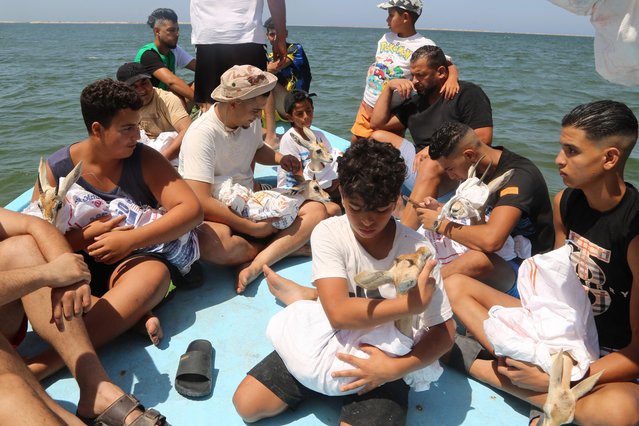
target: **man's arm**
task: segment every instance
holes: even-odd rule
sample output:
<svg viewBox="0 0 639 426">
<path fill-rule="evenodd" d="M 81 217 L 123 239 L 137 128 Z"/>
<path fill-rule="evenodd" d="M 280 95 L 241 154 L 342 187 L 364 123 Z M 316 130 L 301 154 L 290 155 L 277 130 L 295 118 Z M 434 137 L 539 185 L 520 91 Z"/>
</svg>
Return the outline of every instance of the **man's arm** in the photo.
<svg viewBox="0 0 639 426">
<path fill-rule="evenodd" d="M 273 47 L 274 63 L 285 59 L 287 55 L 286 42 L 285 37 L 281 37 L 278 35 L 282 35 L 286 34 L 286 11 L 285 0 L 268 0 L 268 5 L 276 32 L 278 36 L 276 39 L 276 43 Z"/>
<path fill-rule="evenodd" d="M 567 231 L 561 217 L 560 210 L 560 202 L 564 192 L 563 190 L 556 194 L 553 201 L 553 222 L 555 233 L 555 241 L 554 248 L 559 248 L 563 246 L 566 242 L 567 236 Z"/>
<path fill-rule="evenodd" d="M 167 85 L 168 89 L 172 92 L 190 101 L 193 101 L 194 95 L 194 91 L 192 87 L 191 87 L 167 68 L 163 67 L 164 68 L 160 68 L 153 72 L 153 76 Z"/>
<path fill-rule="evenodd" d="M 397 90 L 403 99 L 407 99 L 414 88 L 413 84 L 409 80 L 403 79 L 392 79 L 386 83 L 376 103 L 371 116 L 370 123 L 371 129 L 376 130 L 382 130 L 403 129 L 405 127 L 398 118 L 391 113 L 391 103 L 393 91 Z"/>
<path fill-rule="evenodd" d="M 478 225 L 461 225 L 444 218 L 438 228 L 439 233 L 448 237 L 462 244 L 471 249 L 489 253 L 495 252 L 502 248 L 506 240 L 521 217 L 521 210 L 516 207 L 504 205 L 500 206 L 494 208 L 487 223 Z M 438 215 L 436 211 L 424 208 L 417 208 L 417 214 L 423 226 L 428 229 L 432 229 L 434 223 Z"/>
</svg>

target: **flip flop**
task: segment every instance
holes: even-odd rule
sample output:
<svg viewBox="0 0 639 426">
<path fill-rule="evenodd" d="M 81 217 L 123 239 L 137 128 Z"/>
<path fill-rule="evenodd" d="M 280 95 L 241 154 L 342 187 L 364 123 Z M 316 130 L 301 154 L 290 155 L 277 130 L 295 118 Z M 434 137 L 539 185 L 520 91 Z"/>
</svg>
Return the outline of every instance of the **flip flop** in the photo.
<svg viewBox="0 0 639 426">
<path fill-rule="evenodd" d="M 212 365 L 214 349 L 208 340 L 198 339 L 191 342 L 188 346 L 186 351 L 180 358 L 178 369 L 176 374 L 175 385 L 177 392 L 184 396 L 191 397 L 202 397 L 210 394 L 212 389 Z"/>
</svg>

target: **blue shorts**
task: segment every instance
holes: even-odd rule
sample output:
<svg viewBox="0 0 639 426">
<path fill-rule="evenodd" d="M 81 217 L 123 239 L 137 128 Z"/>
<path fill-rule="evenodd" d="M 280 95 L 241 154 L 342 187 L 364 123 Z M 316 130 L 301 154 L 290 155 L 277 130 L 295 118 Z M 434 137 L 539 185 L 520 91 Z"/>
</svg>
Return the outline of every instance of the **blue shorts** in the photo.
<svg viewBox="0 0 639 426">
<path fill-rule="evenodd" d="M 516 258 L 506 262 L 512 267 L 512 268 L 515 273 L 516 277 L 513 286 L 505 293 L 507 294 L 518 299 L 520 298 L 520 297 L 517 286 L 517 281 L 518 271 L 523 260 L 518 258 Z"/>
</svg>

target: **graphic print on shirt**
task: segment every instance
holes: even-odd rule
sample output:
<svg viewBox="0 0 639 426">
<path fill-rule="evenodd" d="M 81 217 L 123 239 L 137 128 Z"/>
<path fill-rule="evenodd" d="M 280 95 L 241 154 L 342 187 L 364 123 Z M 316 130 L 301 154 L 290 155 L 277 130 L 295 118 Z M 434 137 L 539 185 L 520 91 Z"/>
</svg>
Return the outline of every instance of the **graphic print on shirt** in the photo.
<svg viewBox="0 0 639 426">
<path fill-rule="evenodd" d="M 367 85 L 378 97 L 382 90 L 384 82 L 390 79 L 404 78 L 404 70 L 399 66 L 394 64 L 395 62 L 394 57 L 399 57 L 405 60 L 409 59 L 413 52 L 404 46 L 387 42 L 381 42 L 377 58 L 378 60 L 369 67 L 367 78 Z"/>
<path fill-rule="evenodd" d="M 603 271 L 597 264 L 595 260 L 606 263 L 610 263 L 611 255 L 611 251 L 595 244 L 573 231 L 570 231 L 568 244 L 570 245 L 571 249 L 570 259 L 580 280 L 588 292 L 588 295 L 592 305 L 593 314 L 597 316 L 607 311 L 611 303 L 611 298 L 610 294 L 607 290 L 608 286 L 604 287 L 606 283 L 606 277 Z"/>
</svg>

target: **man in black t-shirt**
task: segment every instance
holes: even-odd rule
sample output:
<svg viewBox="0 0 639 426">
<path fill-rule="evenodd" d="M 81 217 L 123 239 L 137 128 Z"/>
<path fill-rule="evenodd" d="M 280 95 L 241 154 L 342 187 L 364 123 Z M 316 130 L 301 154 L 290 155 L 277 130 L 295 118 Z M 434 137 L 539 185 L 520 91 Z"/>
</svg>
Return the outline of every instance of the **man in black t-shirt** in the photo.
<svg viewBox="0 0 639 426">
<path fill-rule="evenodd" d="M 389 80 L 382 91 L 373 111 L 370 123 L 372 128 L 376 130 L 401 127 L 407 128 L 412 137 L 418 152 L 414 166 L 417 170 L 416 182 L 412 190 L 411 198 L 417 200 L 445 194 L 456 188 L 456 183 L 447 178 L 440 166 L 428 157 L 428 148 L 433 134 L 445 121 L 458 121 L 471 127 L 483 143 L 490 145 L 493 131 L 492 112 L 489 99 L 480 87 L 470 82 L 459 81 L 460 91 L 451 99 L 446 99 L 440 91 L 448 78 L 447 60 L 442 49 L 436 46 L 422 46 L 412 54 L 410 64 L 412 80 L 400 79 Z M 413 207 L 409 204 L 405 208 L 401 218 L 402 223 L 415 229 L 419 226 Z M 395 90 L 405 102 L 391 109 Z"/>
<path fill-rule="evenodd" d="M 553 247 L 554 237 L 552 209 L 546 183 L 539 169 L 529 160 L 502 147 L 492 147 L 481 142 L 469 126 L 455 122 L 447 122 L 434 133 L 430 147 L 430 157 L 439 164 L 452 181 L 466 180 L 470 165 L 477 164 L 476 173 L 481 176 L 486 171 L 485 182 L 489 182 L 511 169 L 515 172 L 503 187 L 489 196 L 486 206 L 486 213 L 490 215 L 485 224 L 461 225 L 445 219 L 437 224 L 435 231 L 462 244 L 472 250 L 451 262 L 446 268 L 465 275 L 480 278 L 490 275 L 505 262 L 493 254 L 501 250 L 509 236 L 517 239 L 517 247 L 529 246 L 530 250 L 519 249 L 517 254 L 520 260 L 510 264 L 515 273 L 500 273 L 500 283 L 490 283 L 499 289 L 517 296 L 514 283 L 518 266 L 522 258 L 549 250 Z M 434 210 L 438 203 L 431 198 L 423 204 L 424 208 L 417 208 L 418 219 L 425 228 L 433 229 L 439 213 Z M 467 261 L 471 255 L 473 261 Z"/>
</svg>

